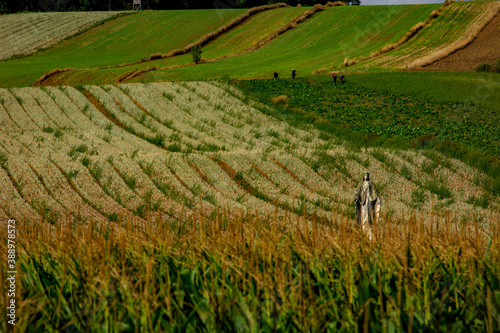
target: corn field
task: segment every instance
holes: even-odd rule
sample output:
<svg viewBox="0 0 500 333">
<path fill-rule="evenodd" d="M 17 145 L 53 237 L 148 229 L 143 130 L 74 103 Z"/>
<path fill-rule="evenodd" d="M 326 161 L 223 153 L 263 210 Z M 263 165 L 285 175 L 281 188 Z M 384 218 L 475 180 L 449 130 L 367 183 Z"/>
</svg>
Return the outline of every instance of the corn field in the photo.
<svg viewBox="0 0 500 333">
<path fill-rule="evenodd" d="M 391 332 L 450 331 L 493 332 L 500 329 L 499 245 L 500 215 L 492 211 L 486 224 L 470 219 L 453 224 L 451 216 L 440 217 L 430 212 L 431 220 L 422 220 L 418 213 L 398 222 L 385 215 L 374 229 L 374 240 L 370 242 L 347 218 L 325 219 L 314 216 L 309 218 L 289 212 L 282 216 L 265 216 L 258 212 L 217 210 L 209 214 L 200 211 L 190 217 L 172 221 L 164 218 L 159 212 L 146 221 L 130 217 L 111 222 L 76 223 L 66 219 L 53 224 L 44 222 L 22 223 L 17 237 L 22 245 L 18 261 L 18 332 L 141 332 L 286 331 L 307 332 L 372 331 Z M 6 306 L 7 298 L 5 289 L 0 294 L 2 306 Z M 7 330 L 3 321 L 1 330 Z"/>
</svg>

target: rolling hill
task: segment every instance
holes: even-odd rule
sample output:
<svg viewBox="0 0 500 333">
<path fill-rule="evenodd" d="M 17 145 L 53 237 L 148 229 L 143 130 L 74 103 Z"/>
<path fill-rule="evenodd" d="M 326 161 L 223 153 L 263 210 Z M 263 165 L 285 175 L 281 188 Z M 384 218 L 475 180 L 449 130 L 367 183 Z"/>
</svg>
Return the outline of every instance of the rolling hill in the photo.
<svg viewBox="0 0 500 333">
<path fill-rule="evenodd" d="M 347 71 L 365 70 L 386 70 L 418 65 L 419 59 L 438 59 L 477 34 L 479 29 L 487 23 L 498 9 L 497 2 L 460 2 L 447 5 L 366 6 L 331 7 L 315 13 L 283 33 L 277 33 L 310 8 L 278 8 L 257 13 L 203 46 L 204 63 L 194 67 L 190 55 L 186 54 L 150 61 L 143 61 L 155 53 L 162 54 L 187 46 L 212 33 L 245 13 L 245 10 L 212 10 L 143 12 L 118 18 L 65 41 L 54 47 L 26 58 L 0 62 L 0 86 L 7 87 L 29 85 L 46 73 L 57 68 L 71 68 L 74 70 L 55 75 L 46 84 L 61 85 L 100 84 L 113 83 L 125 73 L 137 70 L 156 69 L 140 76 L 134 80 L 204 80 L 230 76 L 237 78 L 268 77 L 274 71 L 287 73 L 294 67 L 301 76 L 341 68 L 346 61 L 350 66 Z"/>
</svg>

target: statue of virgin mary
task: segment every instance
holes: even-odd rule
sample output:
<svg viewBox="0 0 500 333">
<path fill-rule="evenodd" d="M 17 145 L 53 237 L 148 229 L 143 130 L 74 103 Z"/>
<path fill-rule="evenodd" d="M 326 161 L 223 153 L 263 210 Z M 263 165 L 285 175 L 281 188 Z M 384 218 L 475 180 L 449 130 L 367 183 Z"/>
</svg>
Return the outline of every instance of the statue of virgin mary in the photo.
<svg viewBox="0 0 500 333">
<path fill-rule="evenodd" d="M 367 171 L 364 175 L 363 180 L 357 187 L 355 197 L 356 218 L 358 224 L 367 235 L 370 240 L 372 239 L 372 225 L 378 221 L 381 203 L 381 200 L 375 187 L 369 177 L 369 173 Z"/>
</svg>

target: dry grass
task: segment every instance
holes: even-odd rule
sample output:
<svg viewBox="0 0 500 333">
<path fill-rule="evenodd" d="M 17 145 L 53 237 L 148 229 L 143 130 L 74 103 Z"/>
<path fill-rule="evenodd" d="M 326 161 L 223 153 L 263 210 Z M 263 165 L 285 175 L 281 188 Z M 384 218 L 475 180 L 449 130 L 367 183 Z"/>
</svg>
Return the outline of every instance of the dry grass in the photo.
<svg viewBox="0 0 500 333">
<path fill-rule="evenodd" d="M 283 95 L 279 95 L 281 96 L 273 97 L 272 99 L 272 103 L 276 105 L 281 105 L 279 104 L 287 105 L 287 96 Z"/>
<path fill-rule="evenodd" d="M 157 69 L 156 66 L 154 66 L 148 69 L 138 69 L 130 71 L 124 73 L 116 79 L 115 83 L 122 83 L 137 77 L 148 72 L 153 71 Z"/>
<path fill-rule="evenodd" d="M 324 74 L 328 72 L 328 69 L 324 67 L 321 67 L 323 68 L 313 70 L 311 73 L 311 75 L 317 75 Z"/>
<path fill-rule="evenodd" d="M 149 59 L 150 60 L 162 59 L 162 54 L 160 53 L 155 53 L 151 55 Z"/>
<path fill-rule="evenodd" d="M 57 68 L 43 75 L 37 80 L 33 83 L 33 86 L 39 86 L 44 85 L 44 84 L 48 79 L 53 77 L 58 74 L 61 73 L 74 70 L 74 68 L 73 68 L 67 67 L 69 68 L 62 69 L 62 70 Z"/>
</svg>

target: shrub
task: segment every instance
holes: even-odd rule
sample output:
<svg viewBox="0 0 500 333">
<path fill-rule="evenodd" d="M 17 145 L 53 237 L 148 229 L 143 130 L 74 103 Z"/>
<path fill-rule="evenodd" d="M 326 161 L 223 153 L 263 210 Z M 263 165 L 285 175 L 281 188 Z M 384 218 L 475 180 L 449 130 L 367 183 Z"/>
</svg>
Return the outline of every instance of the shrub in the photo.
<svg viewBox="0 0 500 333">
<path fill-rule="evenodd" d="M 103 173 L 103 169 L 96 163 L 95 163 L 92 168 L 89 169 L 90 172 L 93 178 L 98 182 L 102 177 Z"/>
<path fill-rule="evenodd" d="M 127 176 L 129 175 L 124 175 L 123 178 L 128 188 L 133 191 L 136 189 L 137 182 L 135 177 L 133 175 Z"/>
<path fill-rule="evenodd" d="M 487 72 L 491 71 L 492 67 L 490 64 L 483 64 L 479 66 L 476 69 L 477 72 Z"/>
<path fill-rule="evenodd" d="M 192 48 L 190 52 L 191 52 L 193 59 L 193 61 L 197 64 L 199 64 L 201 60 L 202 56 L 202 51 L 201 47 L 197 45 Z"/>
<path fill-rule="evenodd" d="M 58 129 L 54 132 L 54 136 L 57 138 L 59 138 L 63 136 L 64 134 L 64 132 L 62 130 Z"/>
<path fill-rule="evenodd" d="M 111 214 L 107 214 L 107 216 L 106 216 L 108 220 L 109 221 L 113 222 L 117 222 L 118 218 L 118 214 L 116 213 L 109 213 Z"/>
<path fill-rule="evenodd" d="M 84 153 L 88 151 L 88 147 L 86 145 L 82 144 L 77 146 L 71 148 L 71 149 L 68 153 L 69 156 L 72 157 L 78 153 Z"/>
</svg>

